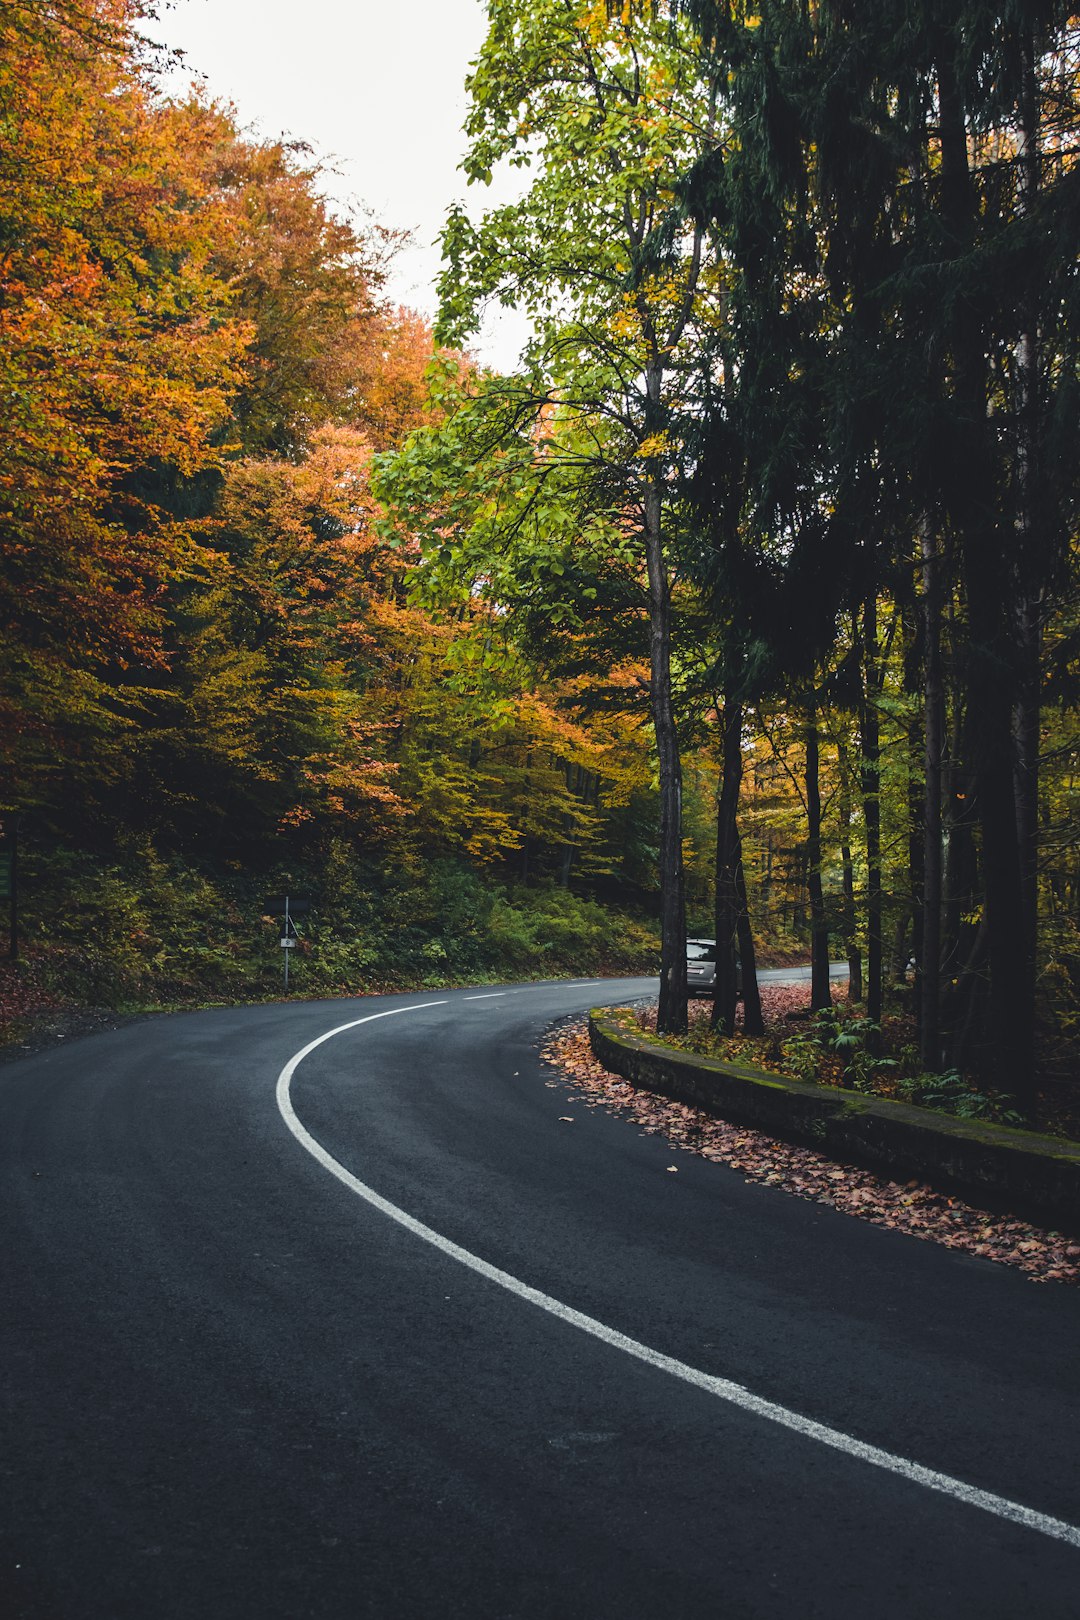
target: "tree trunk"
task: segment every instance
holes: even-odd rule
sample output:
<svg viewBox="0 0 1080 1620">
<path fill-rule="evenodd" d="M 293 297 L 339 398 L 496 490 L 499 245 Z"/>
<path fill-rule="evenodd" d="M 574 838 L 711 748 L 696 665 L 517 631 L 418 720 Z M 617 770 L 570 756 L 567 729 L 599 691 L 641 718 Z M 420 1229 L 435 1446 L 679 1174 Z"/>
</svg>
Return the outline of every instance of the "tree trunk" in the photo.
<svg viewBox="0 0 1080 1620">
<path fill-rule="evenodd" d="M 1006 561 L 1003 526 L 995 507 L 998 484 L 995 461 L 988 437 L 985 341 L 971 302 L 959 299 L 952 324 L 955 442 L 949 447 L 947 485 L 950 510 L 959 536 L 970 635 L 967 664 L 969 713 L 973 722 L 973 761 L 980 830 L 989 991 L 989 1042 L 985 1050 L 988 1077 L 1013 1095 L 1030 1118 L 1034 1114 L 1032 1008 L 1014 781 L 1013 719 L 1018 698 L 1011 573 Z M 971 251 L 977 203 L 970 177 L 966 126 L 957 76 L 946 50 L 938 73 L 944 219 L 957 257 Z"/>
<path fill-rule="evenodd" d="M 808 698 L 806 734 L 805 782 L 808 828 L 808 865 L 807 880 L 811 925 L 811 1011 L 817 1011 L 831 1005 L 828 929 L 821 874 L 821 812 L 819 770 L 819 737 L 814 696 Z"/>
<path fill-rule="evenodd" d="M 874 1025 L 880 1025 L 883 1009 L 882 885 L 881 858 L 880 775 L 880 726 L 878 710 L 877 625 L 877 599 L 871 592 L 863 606 L 862 644 L 864 670 L 861 712 L 861 780 L 867 853 L 867 1015 Z"/>
<path fill-rule="evenodd" d="M 920 525 L 923 591 L 924 699 L 924 747 L 922 944 L 919 975 L 919 1030 L 921 1059 L 926 1071 L 937 1072 L 944 1066 L 941 1014 L 942 922 L 943 885 L 942 776 L 945 742 L 945 713 L 941 647 L 941 588 L 939 548 L 928 517 Z"/>
<path fill-rule="evenodd" d="M 943 772 L 943 857 L 942 1027 L 945 1066 L 975 1069 L 981 1060 L 960 1032 L 979 1029 L 979 1019 L 969 1016 L 966 1009 L 977 1001 L 980 1017 L 985 1024 L 986 1004 L 985 944 L 977 953 L 974 941 L 982 928 L 982 893 L 980 889 L 976 846 L 977 814 L 972 773 L 969 764 L 973 746 L 968 714 L 958 708 L 952 729 L 953 733 Z"/>
<path fill-rule="evenodd" d="M 523 885 L 528 885 L 530 878 L 530 835 L 525 831 L 522 839 L 520 880 Z M 532 790 L 531 775 L 532 755 L 530 751 L 526 753 L 524 765 L 522 811 L 523 820 L 525 808 L 530 799 Z"/>
<path fill-rule="evenodd" d="M 1044 561 L 1040 544 L 1038 503 L 1039 343 L 1035 312 L 1028 309 L 1015 355 L 1016 475 L 1016 538 L 1013 592 L 1019 688 L 1013 716 L 1014 760 L 1014 797 L 1019 853 L 1024 952 L 1023 977 L 1015 991 L 1026 1039 L 1033 1040 L 1038 930 L 1038 890 L 1040 703 Z M 1035 204 L 1039 185 L 1039 105 L 1033 28 L 1028 24 L 1025 31 L 1020 127 L 1017 148 L 1017 213 L 1026 216 Z"/>
<path fill-rule="evenodd" d="M 774 915 L 773 894 L 774 880 L 773 873 L 774 851 L 771 835 L 766 834 L 763 853 L 759 899 L 760 903 L 760 916 L 763 928 L 768 932 Z"/>
<path fill-rule="evenodd" d="M 736 862 L 736 881 L 738 900 L 737 934 L 743 986 L 743 1029 L 745 1034 L 755 1036 L 765 1034 L 756 964 L 756 951 L 749 914 L 741 838 L 736 830 L 737 857 Z"/>
<path fill-rule="evenodd" d="M 737 870 L 739 858 L 737 815 L 743 765 L 741 736 L 743 719 L 742 705 L 725 693 L 721 721 L 723 762 L 717 816 L 716 896 L 715 903 L 716 972 L 711 1026 L 729 1035 L 734 1032 L 737 1002 L 736 962 L 739 906 Z"/>
<path fill-rule="evenodd" d="M 568 890 L 575 849 L 573 840 L 574 818 L 570 812 L 565 812 L 562 818 L 563 840 L 559 866 L 558 886 Z M 575 768 L 580 779 L 580 767 L 576 767 L 564 760 L 563 769 L 568 798 L 573 795 L 575 787 Z"/>
<path fill-rule="evenodd" d="M 685 1033 L 687 1026 L 686 934 L 682 847 L 681 765 L 671 688 L 671 619 L 670 588 L 662 542 L 660 468 L 652 461 L 647 464 L 644 495 L 644 534 L 648 579 L 650 626 L 650 695 L 659 766 L 660 814 L 659 867 L 661 938 L 661 973 L 657 1028 L 660 1033 Z M 658 360 L 650 360 L 647 375 L 648 394 L 658 402 L 662 374 Z"/>
<path fill-rule="evenodd" d="M 838 743 L 839 803 L 840 839 L 844 903 L 842 927 L 849 974 L 848 987 L 848 1001 L 859 1003 L 863 1000 L 862 956 L 858 941 L 854 873 L 850 832 L 852 820 L 850 769 L 846 749 Z"/>
<path fill-rule="evenodd" d="M 923 624 L 917 603 L 905 604 L 903 618 L 905 642 L 904 661 L 904 692 L 911 701 L 907 722 L 907 810 L 909 902 L 897 923 L 892 978 L 897 985 L 906 985 L 909 960 L 914 962 L 913 1000 L 917 1010 L 921 1003 L 921 979 L 923 956 L 923 922 L 925 882 L 924 785 L 920 768 L 925 752 L 925 729 L 915 701 L 921 689 L 925 663 Z"/>
</svg>

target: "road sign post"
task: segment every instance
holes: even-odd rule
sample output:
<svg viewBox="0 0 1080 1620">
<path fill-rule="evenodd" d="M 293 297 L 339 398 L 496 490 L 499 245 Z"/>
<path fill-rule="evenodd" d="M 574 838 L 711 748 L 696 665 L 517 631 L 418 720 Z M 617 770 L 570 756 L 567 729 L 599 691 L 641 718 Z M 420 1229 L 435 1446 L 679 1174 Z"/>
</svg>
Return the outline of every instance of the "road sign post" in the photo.
<svg viewBox="0 0 1080 1620">
<path fill-rule="evenodd" d="M 283 965 L 284 987 L 288 991 L 290 953 L 298 945 L 298 930 L 295 923 L 297 917 L 307 915 L 310 908 L 310 897 L 303 895 L 291 896 L 287 894 L 271 897 L 267 902 L 267 910 L 271 915 L 283 916 L 284 920 L 280 937 L 280 946 L 283 952 Z"/>
<path fill-rule="evenodd" d="M 290 909 L 290 900 L 286 895 L 284 911 L 284 929 L 281 941 L 283 950 L 284 986 L 287 993 L 289 985 L 289 970 L 291 949 L 294 943 L 293 924 Z"/>
</svg>

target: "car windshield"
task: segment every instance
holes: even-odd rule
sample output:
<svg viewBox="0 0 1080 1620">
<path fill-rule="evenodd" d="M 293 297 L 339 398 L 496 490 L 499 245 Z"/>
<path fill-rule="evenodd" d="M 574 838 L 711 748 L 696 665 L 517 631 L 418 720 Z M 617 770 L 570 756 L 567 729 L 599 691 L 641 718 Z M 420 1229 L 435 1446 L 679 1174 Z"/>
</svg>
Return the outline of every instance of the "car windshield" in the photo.
<svg viewBox="0 0 1080 1620">
<path fill-rule="evenodd" d="M 716 958 L 715 946 L 712 942 L 698 941 L 687 941 L 687 957 L 688 961 L 714 962 Z"/>
</svg>

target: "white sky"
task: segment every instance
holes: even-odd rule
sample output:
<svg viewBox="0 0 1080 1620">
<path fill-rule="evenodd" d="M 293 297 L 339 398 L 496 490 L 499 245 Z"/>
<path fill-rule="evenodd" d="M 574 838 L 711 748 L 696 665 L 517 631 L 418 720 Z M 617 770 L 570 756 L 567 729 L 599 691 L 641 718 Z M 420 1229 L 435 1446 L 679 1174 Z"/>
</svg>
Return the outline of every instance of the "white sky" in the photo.
<svg viewBox="0 0 1080 1620">
<path fill-rule="evenodd" d="M 433 315 L 440 254 L 435 242 L 451 202 L 469 195 L 470 213 L 506 198 L 494 188 L 468 188 L 457 167 L 464 151 L 465 75 L 483 40 L 487 20 L 483 0 L 304 0 L 160 0 L 160 18 L 143 28 L 152 38 L 186 53 L 184 67 L 164 81 L 163 89 L 180 94 L 196 76 L 212 96 L 235 103 L 240 124 L 269 139 L 284 135 L 311 143 L 318 157 L 338 172 L 325 175 L 324 188 L 346 212 L 368 208 L 383 224 L 410 229 L 416 244 L 401 253 L 388 291 L 395 300 Z M 490 364 L 512 367 L 525 333 L 524 323 L 512 314 L 491 317 L 477 349 Z"/>
</svg>

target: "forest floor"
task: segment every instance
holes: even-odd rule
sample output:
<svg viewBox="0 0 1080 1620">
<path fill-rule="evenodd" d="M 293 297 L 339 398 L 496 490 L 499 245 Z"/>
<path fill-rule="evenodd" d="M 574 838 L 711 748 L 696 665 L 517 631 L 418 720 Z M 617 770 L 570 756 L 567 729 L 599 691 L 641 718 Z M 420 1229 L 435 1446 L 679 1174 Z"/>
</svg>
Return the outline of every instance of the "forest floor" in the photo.
<svg viewBox="0 0 1080 1620">
<path fill-rule="evenodd" d="M 667 1043 L 693 1053 L 739 1062 L 828 1086 L 854 1088 L 891 1100 L 908 1102 L 956 1115 L 1023 1127 L 1026 1121 L 1013 1111 L 1013 1098 L 995 1090 L 980 1091 L 971 1077 L 914 1075 L 920 1067 L 916 1021 L 910 1008 L 895 1000 L 887 1005 L 881 1028 L 880 1063 L 872 1058 L 867 1046 L 864 1008 L 847 1000 L 846 980 L 832 980 L 834 1022 L 819 1031 L 809 1007 L 810 986 L 806 981 L 786 985 L 760 984 L 765 1034 L 759 1038 L 744 1035 L 740 1002 L 734 1034 L 726 1036 L 711 1029 L 712 1000 L 692 998 L 688 1010 L 689 1029 L 684 1037 L 665 1036 Z M 1080 1142 L 1080 1087 L 1076 1080 L 1076 1050 L 1046 1031 L 1039 1043 L 1037 1086 L 1037 1131 Z M 642 1029 L 656 1032 L 656 1005 L 638 1008 L 635 1015 Z M 847 1041 L 844 1047 L 829 1042 L 839 1034 Z"/>
<path fill-rule="evenodd" d="M 1023 1271 L 1030 1281 L 1080 1284 L 1080 1242 L 1069 1236 L 1036 1226 L 1010 1215 L 985 1211 L 915 1180 L 896 1182 L 857 1167 L 840 1164 L 822 1154 L 719 1119 L 703 1111 L 639 1089 L 604 1068 L 594 1057 L 589 1043 L 587 1019 L 575 1019 L 551 1034 L 542 1048 L 546 1060 L 572 1092 L 572 1101 L 626 1116 L 648 1134 L 660 1135 L 674 1147 L 729 1166 L 751 1181 L 775 1187 L 789 1194 L 820 1203 L 859 1218 Z M 789 1015 L 806 1009 L 809 986 L 761 986 L 765 1020 L 775 1035 Z M 708 1006 L 692 1007 L 692 1019 L 708 1018 Z M 649 1025 L 649 1010 L 635 1009 L 644 1027 Z M 760 1061 L 744 1050 L 744 1060 Z"/>
<path fill-rule="evenodd" d="M 0 1062 L 14 1060 L 51 1047 L 62 1041 L 118 1027 L 141 1014 L 126 1014 L 114 1009 L 84 1006 L 67 999 L 45 984 L 39 964 L 32 960 L 15 963 L 0 962 Z"/>
</svg>

